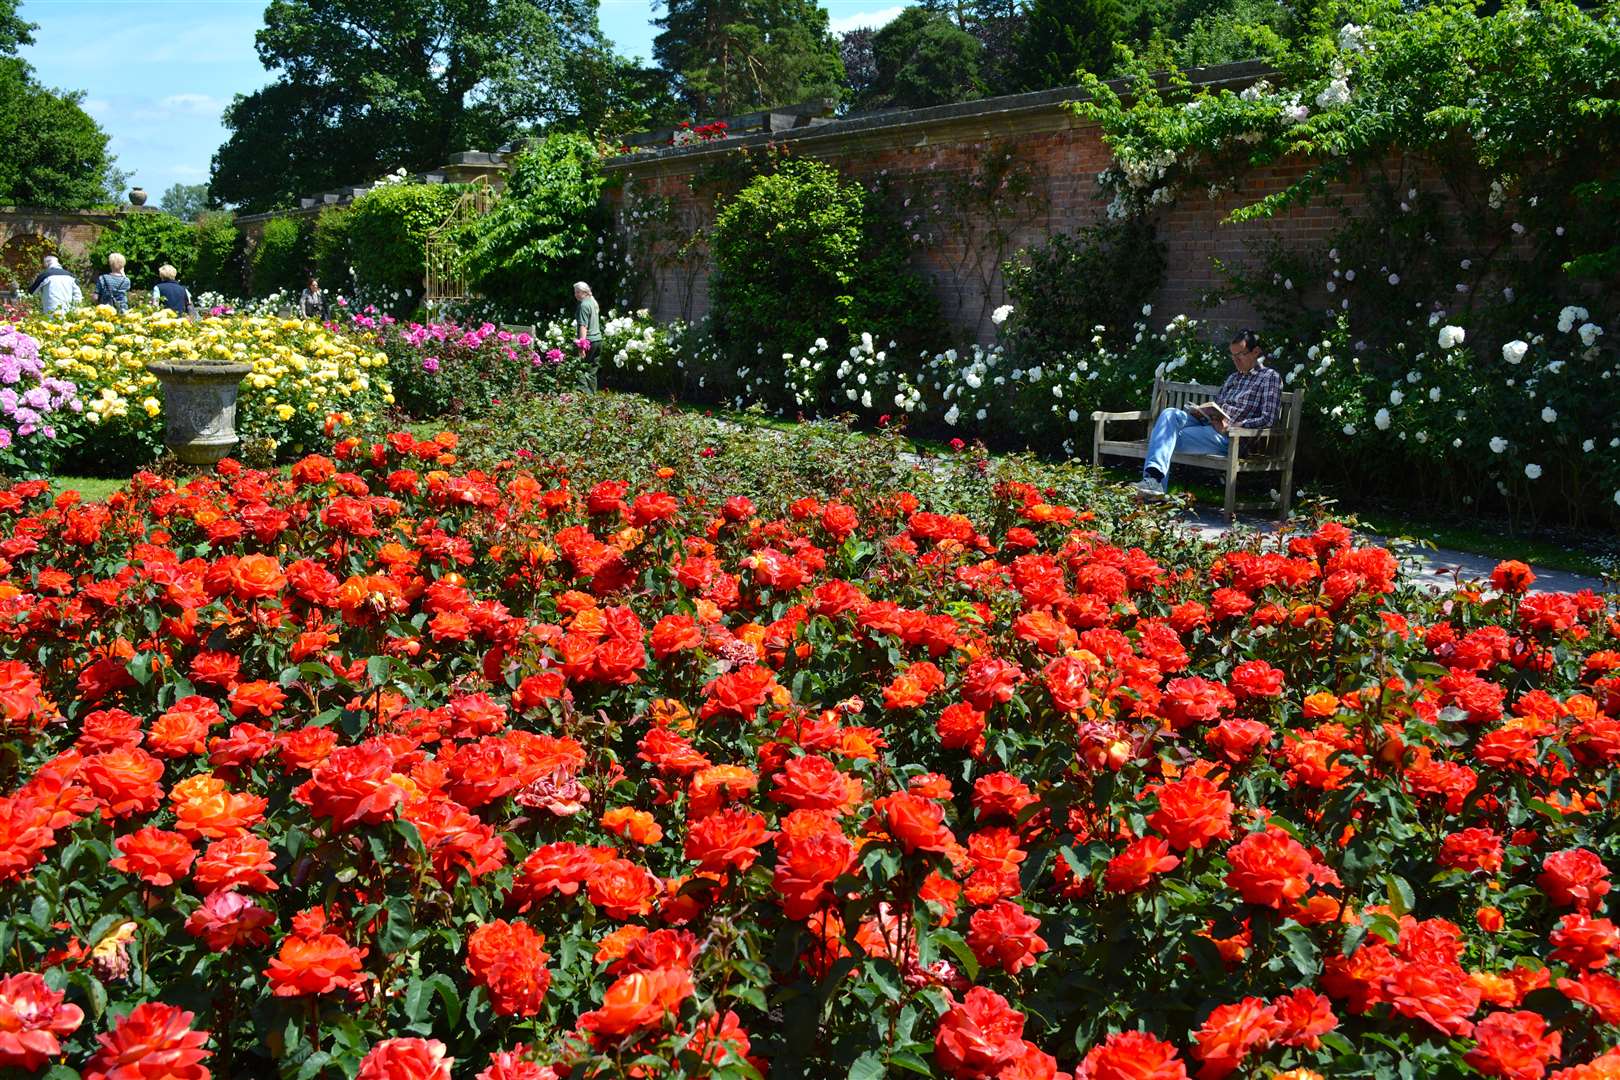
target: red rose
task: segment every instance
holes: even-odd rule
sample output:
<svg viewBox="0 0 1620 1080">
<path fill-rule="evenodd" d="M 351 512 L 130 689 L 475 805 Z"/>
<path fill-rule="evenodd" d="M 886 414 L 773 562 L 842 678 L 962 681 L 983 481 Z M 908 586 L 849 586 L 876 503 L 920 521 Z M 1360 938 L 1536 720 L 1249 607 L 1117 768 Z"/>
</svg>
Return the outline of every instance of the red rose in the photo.
<svg viewBox="0 0 1620 1080">
<path fill-rule="evenodd" d="M 1001 900 L 992 906 L 975 912 L 971 918 L 967 942 L 980 964 L 985 967 L 996 966 L 1013 976 L 1036 963 L 1036 956 L 1047 949 L 1047 943 L 1037 934 L 1041 920 L 1027 914 L 1021 906 L 1009 900 Z"/>
<path fill-rule="evenodd" d="M 524 922 L 497 919 L 474 930 L 467 940 L 467 966 L 474 983 L 486 988 L 497 1014 L 530 1017 L 540 1012 L 551 977 L 545 966 L 550 957 L 542 949 L 545 939 Z"/>
<path fill-rule="evenodd" d="M 1133 841 L 1121 852 L 1110 859 L 1105 872 L 1104 886 L 1108 891 L 1125 893 L 1139 891 L 1150 884 L 1154 875 L 1168 872 L 1180 865 L 1181 860 L 1170 853 L 1166 841 L 1157 837 L 1144 837 Z"/>
<path fill-rule="evenodd" d="M 440 1041 L 413 1037 L 387 1039 L 375 1045 L 361 1062 L 356 1080 L 451 1080 L 451 1069 L 454 1059 L 446 1056 L 448 1048 Z"/>
<path fill-rule="evenodd" d="M 1221 1080 L 1238 1068 L 1251 1050 L 1263 1050 L 1274 1041 L 1282 1029 L 1274 1009 L 1259 998 L 1249 997 L 1238 1002 L 1217 1006 L 1195 1034 L 1197 1044 L 1192 1054 L 1204 1063 L 1198 1073 L 1199 1080 Z"/>
<path fill-rule="evenodd" d="M 368 950 L 355 948 L 334 934 L 316 932 L 308 935 L 295 933 L 285 938 L 278 953 L 264 973 L 269 980 L 275 996 L 302 996 L 321 995 L 358 986 L 363 979 L 361 963 Z"/>
<path fill-rule="evenodd" d="M 1273 826 L 1261 831 L 1249 833 L 1228 851 L 1227 858 L 1231 866 L 1225 881 L 1241 894 L 1245 902 L 1282 910 L 1305 894 L 1315 862 L 1307 850 L 1284 831 Z"/>
<path fill-rule="evenodd" d="M 1465 1060 L 1483 1075 L 1511 1080 L 1539 1080 L 1544 1076 L 1548 1062 L 1558 1060 L 1561 1050 L 1561 1034 L 1555 1031 L 1548 1034 L 1544 1019 L 1533 1011 L 1492 1012 L 1474 1028 L 1475 1047 L 1465 1055 Z"/>
<path fill-rule="evenodd" d="M 1203 776 L 1190 776 L 1162 786 L 1157 792 L 1159 807 L 1148 819 L 1149 825 L 1166 837 L 1172 847 L 1179 851 L 1201 848 L 1213 840 L 1229 838 L 1231 832 L 1232 798 L 1212 781 Z"/>
<path fill-rule="evenodd" d="M 758 858 L 759 850 L 772 836 L 763 817 L 740 806 L 732 806 L 708 815 L 690 826 L 684 845 L 686 858 L 699 863 L 701 869 L 718 872 L 729 869 L 746 870 Z"/>
<path fill-rule="evenodd" d="M 112 1031 L 98 1036 L 100 1047 L 88 1063 L 83 1074 L 84 1080 L 207 1080 L 210 1071 L 202 1063 L 212 1052 L 203 1048 L 209 1033 L 191 1030 L 190 1025 L 196 1014 L 159 1002 L 146 1002 L 138 1005 L 125 1017 L 118 1021 Z"/>
<path fill-rule="evenodd" d="M 311 780 L 297 790 L 297 796 L 308 805 L 313 816 L 331 818 L 336 829 L 343 830 L 357 824 L 377 824 L 394 817 L 394 809 L 403 799 L 403 789 L 389 781 L 394 765 L 394 755 L 381 741 L 372 740 L 358 745 L 334 749 L 314 770 Z"/>
<path fill-rule="evenodd" d="M 1093 1047 L 1084 1058 L 1076 1074 L 1076 1080 L 1188 1080 L 1188 1074 L 1174 1046 L 1145 1032 L 1125 1031 L 1112 1034 L 1101 1044 Z"/>
<path fill-rule="evenodd" d="M 0 1068 L 17 1069 L 30 1073 L 39 1071 L 51 1059 L 63 1053 L 59 1038 L 73 1034 L 83 1022 L 83 1012 L 77 1005 L 65 1004 L 65 992 L 51 990 L 40 973 L 26 972 L 0 978 Z"/>
<path fill-rule="evenodd" d="M 1007 1000 L 988 988 L 976 986 L 969 990 L 961 1003 L 954 1003 L 940 1019 L 936 1033 L 935 1058 L 946 1074 L 958 1080 L 976 1080 L 996 1075 L 1023 1054 L 1023 1031 L 1025 1016 L 1011 1007 Z"/>
<path fill-rule="evenodd" d="M 151 885 L 160 887 L 170 885 L 186 874 L 197 854 L 188 839 L 180 833 L 153 827 L 145 827 L 132 834 L 118 838 L 115 844 L 121 855 L 109 860 L 109 866 L 137 876 Z"/>
<path fill-rule="evenodd" d="M 1576 907 L 1583 911 L 1591 911 L 1601 905 L 1603 896 L 1610 891 L 1609 870 L 1595 853 L 1585 848 L 1572 848 L 1550 854 L 1544 859 L 1542 872 L 1536 880 L 1554 907 Z"/>
</svg>

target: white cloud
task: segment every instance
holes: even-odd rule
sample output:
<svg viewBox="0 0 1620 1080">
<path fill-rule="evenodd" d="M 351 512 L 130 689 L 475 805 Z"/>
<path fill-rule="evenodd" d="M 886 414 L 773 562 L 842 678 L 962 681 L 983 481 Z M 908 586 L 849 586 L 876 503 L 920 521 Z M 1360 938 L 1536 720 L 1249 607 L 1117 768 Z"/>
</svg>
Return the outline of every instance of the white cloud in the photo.
<svg viewBox="0 0 1620 1080">
<path fill-rule="evenodd" d="M 177 112 L 209 116 L 216 116 L 223 110 L 225 103 L 219 99 L 205 93 L 179 93 L 167 96 L 159 100 L 158 105 L 163 108 Z"/>
<path fill-rule="evenodd" d="M 843 34 L 855 29 L 864 28 L 878 29 L 897 17 L 906 10 L 905 4 L 830 18 L 829 29 L 833 34 Z"/>
</svg>

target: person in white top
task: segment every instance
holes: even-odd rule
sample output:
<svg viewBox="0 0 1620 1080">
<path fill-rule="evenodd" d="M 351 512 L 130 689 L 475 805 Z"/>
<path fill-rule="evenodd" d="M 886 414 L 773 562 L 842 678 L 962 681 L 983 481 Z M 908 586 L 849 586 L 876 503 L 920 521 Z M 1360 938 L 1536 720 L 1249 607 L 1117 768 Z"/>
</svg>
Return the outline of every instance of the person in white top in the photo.
<svg viewBox="0 0 1620 1080">
<path fill-rule="evenodd" d="M 78 281 L 73 275 L 62 267 L 58 258 L 54 256 L 46 256 L 43 261 L 43 270 L 29 286 L 29 293 L 39 296 L 42 310 L 47 315 L 75 307 L 83 303 L 83 293 Z"/>
</svg>

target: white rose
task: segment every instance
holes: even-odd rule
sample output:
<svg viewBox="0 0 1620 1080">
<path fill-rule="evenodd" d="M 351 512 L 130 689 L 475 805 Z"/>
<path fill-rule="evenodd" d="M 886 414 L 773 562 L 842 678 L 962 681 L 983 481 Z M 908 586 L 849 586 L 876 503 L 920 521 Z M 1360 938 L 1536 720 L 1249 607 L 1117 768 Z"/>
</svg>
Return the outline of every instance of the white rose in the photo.
<svg viewBox="0 0 1620 1080">
<path fill-rule="evenodd" d="M 1499 435 L 1490 439 L 1489 446 L 1493 453 L 1500 454 L 1504 452 L 1508 445 L 1507 441 Z"/>
<path fill-rule="evenodd" d="M 1603 332 L 1601 327 L 1593 323 L 1588 322 L 1579 327 L 1579 335 L 1584 346 L 1591 347 Z"/>
<path fill-rule="evenodd" d="M 1395 389 L 1390 392 L 1389 401 L 1392 406 L 1398 406 L 1402 404 L 1404 400 L 1404 395 L 1399 389 Z"/>
<path fill-rule="evenodd" d="M 1541 412 L 1541 419 L 1547 423 L 1552 423 L 1556 422 L 1558 415 L 1557 411 L 1551 406 L 1545 406 Z"/>
<path fill-rule="evenodd" d="M 993 311 L 991 315 L 992 322 L 998 326 L 1004 323 L 1013 311 L 1013 305 L 1008 304 L 1000 306 Z"/>
<path fill-rule="evenodd" d="M 1463 328 L 1448 324 L 1442 327 L 1438 336 L 1438 343 L 1442 349 L 1450 349 L 1462 343 L 1465 339 L 1466 334 Z"/>
<path fill-rule="evenodd" d="M 1528 344 L 1521 340 L 1513 340 L 1503 345 L 1502 352 L 1503 359 L 1510 365 L 1517 365 L 1522 361 L 1528 350 Z"/>
<path fill-rule="evenodd" d="M 1540 479 L 1542 473 L 1542 469 L 1538 464 L 1530 463 L 1525 465 L 1524 470 L 1526 477 L 1532 480 Z"/>
<path fill-rule="evenodd" d="M 1390 429 L 1391 423 L 1391 414 L 1387 408 L 1381 408 L 1375 415 L 1374 420 L 1375 426 L 1381 431 Z"/>
</svg>

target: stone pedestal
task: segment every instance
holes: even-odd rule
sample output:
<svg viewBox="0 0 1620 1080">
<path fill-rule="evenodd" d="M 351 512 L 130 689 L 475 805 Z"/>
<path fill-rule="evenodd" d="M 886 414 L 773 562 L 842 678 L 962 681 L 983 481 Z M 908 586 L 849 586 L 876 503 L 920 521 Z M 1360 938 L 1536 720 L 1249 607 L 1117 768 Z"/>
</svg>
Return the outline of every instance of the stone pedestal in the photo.
<svg viewBox="0 0 1620 1080">
<path fill-rule="evenodd" d="M 236 408 L 240 382 L 253 369 L 247 364 L 221 362 L 177 363 L 161 362 L 150 365 L 148 369 L 159 379 L 163 389 L 166 446 L 182 462 L 190 465 L 211 466 L 230 454 L 240 442 L 235 430 Z"/>
</svg>

